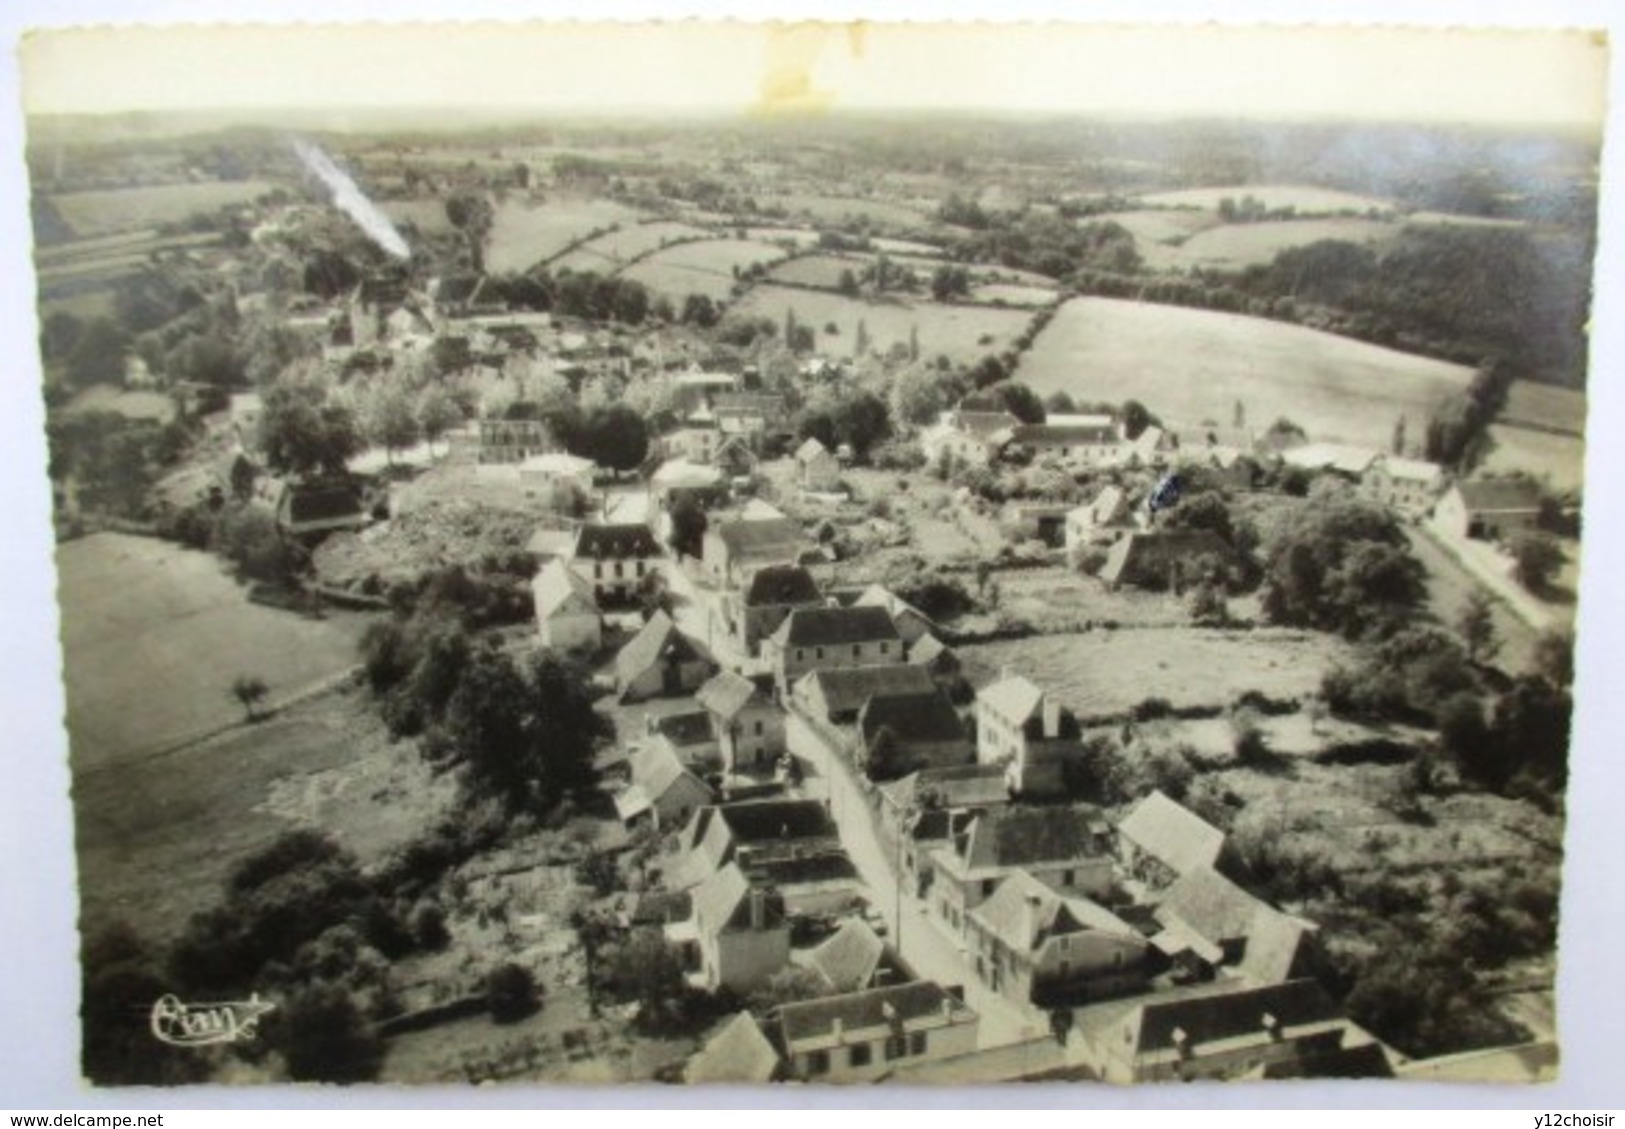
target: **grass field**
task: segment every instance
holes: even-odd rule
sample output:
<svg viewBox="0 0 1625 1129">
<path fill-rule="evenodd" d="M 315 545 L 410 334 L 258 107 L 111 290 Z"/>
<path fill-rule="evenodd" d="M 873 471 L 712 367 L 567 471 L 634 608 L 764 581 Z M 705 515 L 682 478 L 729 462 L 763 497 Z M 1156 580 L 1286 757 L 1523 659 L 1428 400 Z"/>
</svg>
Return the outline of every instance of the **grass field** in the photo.
<svg viewBox="0 0 1625 1129">
<path fill-rule="evenodd" d="M 1019 307 L 1042 307 L 1054 303 L 1059 297 L 1058 291 L 1047 288 L 1007 283 L 989 283 L 973 287 L 970 295 L 973 301 Z"/>
<path fill-rule="evenodd" d="M 438 199 L 383 200 L 378 205 L 392 221 L 409 222 L 426 235 L 449 233 L 455 229 L 446 214 L 444 201 Z"/>
<path fill-rule="evenodd" d="M 110 385 L 100 384 L 91 386 L 76 394 L 62 410 L 64 415 L 78 415 L 93 412 L 111 412 L 132 419 L 143 419 L 166 423 L 175 417 L 175 403 L 167 394 L 153 391 L 123 390 Z"/>
<path fill-rule="evenodd" d="M 752 227 L 747 229 L 747 237 L 752 240 L 777 243 L 790 242 L 799 248 L 807 248 L 816 246 L 819 240 L 819 233 L 813 229 L 792 227 Z"/>
<path fill-rule="evenodd" d="M 1016 375 L 1042 395 L 1062 390 L 1085 400 L 1139 399 L 1171 423 L 1195 424 L 1204 419 L 1229 419 L 1239 399 L 1249 419 L 1261 426 L 1283 414 L 1306 429 L 1311 438 L 1386 448 L 1397 416 L 1404 414 L 1417 429 L 1440 401 L 1464 384 L 1470 373 L 1464 368 L 1301 327 L 1238 315 L 1098 298 L 1084 298 L 1066 302 L 1021 360 Z"/>
<path fill-rule="evenodd" d="M 1372 208 L 1384 213 L 1393 211 L 1392 202 L 1383 199 L 1310 186 L 1294 185 L 1235 185 L 1164 192 L 1140 197 L 1143 203 L 1154 206 L 1217 209 L 1223 199 L 1229 198 L 1238 202 L 1246 195 L 1260 201 L 1267 210 L 1291 207 L 1301 214 L 1334 214 L 1347 211 L 1364 213 Z"/>
<path fill-rule="evenodd" d="M 232 680 L 242 673 L 257 676 L 267 683 L 272 701 L 350 668 L 356 661 L 355 644 L 368 618 L 339 612 L 319 621 L 249 602 L 215 556 L 152 539 L 104 533 L 63 543 L 57 553 L 68 727 L 75 769 L 100 768 L 242 719 L 242 708 L 228 693 Z"/>
<path fill-rule="evenodd" d="M 486 267 L 494 272 L 522 271 L 558 254 L 573 242 L 591 232 L 617 223 L 624 225 L 636 223 L 639 217 L 632 209 L 608 200 L 590 199 L 586 200 L 558 200 L 535 206 L 513 200 L 496 208 L 486 259 Z"/>
<path fill-rule="evenodd" d="M 1236 269 L 1269 262 L 1282 251 L 1324 240 L 1339 240 L 1364 245 L 1379 244 L 1394 237 L 1400 229 L 1398 225 L 1381 221 L 1357 218 L 1316 219 L 1221 225 L 1207 228 L 1191 236 L 1177 247 L 1141 244 L 1140 250 L 1150 266 L 1159 269 L 1186 269 L 1193 267 Z"/>
<path fill-rule="evenodd" d="M 1078 221 L 1080 226 L 1092 223 L 1114 222 L 1128 230 L 1135 238 L 1143 254 L 1148 244 L 1164 244 L 1180 242 L 1218 223 L 1217 217 L 1210 210 L 1191 207 L 1135 210 L 1126 212 L 1087 217 Z"/>
<path fill-rule="evenodd" d="M 1586 394 L 1578 390 L 1524 381 L 1514 381 L 1511 387 L 1507 404 L 1498 418 L 1501 423 L 1511 425 L 1524 424 L 1536 429 L 1550 429 L 1583 436 L 1587 411 Z"/>
<path fill-rule="evenodd" d="M 551 261 L 548 265 L 554 271 L 567 269 L 578 272 L 613 273 L 639 257 L 650 253 L 675 240 L 700 238 L 708 233 L 702 229 L 686 224 L 667 221 L 656 221 L 648 223 L 630 224 L 588 242 Z"/>
<path fill-rule="evenodd" d="M 815 222 L 836 223 L 865 218 L 881 225 L 896 228 L 911 228 L 923 226 L 927 220 L 924 214 L 910 207 L 888 201 L 849 197 L 803 194 L 790 194 L 763 202 L 786 208 L 792 216 L 807 218 Z"/>
<path fill-rule="evenodd" d="M 83 238 L 144 229 L 168 222 L 178 222 L 200 212 L 210 212 L 225 206 L 249 202 L 277 187 L 265 180 L 191 183 L 69 193 L 53 196 L 51 201 L 65 221 Z"/>
<path fill-rule="evenodd" d="M 1242 692 L 1256 689 L 1276 698 L 1302 697 L 1318 691 L 1323 673 L 1336 661 L 1349 655 L 1348 645 L 1329 635 L 1280 629 L 1230 632 L 1190 627 L 1160 629 L 1099 631 L 967 645 L 958 649 L 974 684 L 992 678 L 1003 666 L 1030 679 L 1082 716 L 1119 713 L 1150 697 L 1165 698 L 1176 707 L 1229 705 Z"/>
<path fill-rule="evenodd" d="M 854 277 L 860 275 L 870 261 L 866 258 L 831 255 L 809 255 L 800 257 L 778 265 L 769 274 L 770 280 L 794 285 L 815 287 L 833 290 L 839 286 L 842 273 L 850 271 Z"/>
<path fill-rule="evenodd" d="M 679 302 L 689 294 L 700 293 L 719 301 L 729 298 L 736 281 L 734 270 L 742 271 L 755 264 L 771 264 L 784 257 L 784 249 L 773 244 L 737 239 L 715 239 L 681 244 L 660 250 L 634 264 L 622 272 L 622 277 L 642 283 L 654 292 L 664 294 Z"/>
<path fill-rule="evenodd" d="M 1493 473 L 1520 470 L 1547 480 L 1555 490 L 1573 490 L 1582 486 L 1584 474 L 1584 442 L 1581 438 L 1495 423 L 1487 430 L 1493 445 L 1480 464 L 1479 470 Z"/>
<path fill-rule="evenodd" d="M 755 286 L 735 307 L 741 314 L 783 321 L 787 309 L 794 310 L 797 320 L 818 327 L 820 346 L 833 355 L 849 355 L 859 321 L 864 323 L 873 349 L 884 351 L 897 342 L 907 346 L 911 330 L 917 328 L 921 354 L 929 359 L 943 353 L 956 362 L 969 363 L 1007 348 L 1032 318 L 1028 311 L 944 306 L 925 301 L 874 304 L 832 293 L 797 290 L 768 284 Z M 833 340 L 822 332 L 827 322 L 839 326 L 839 336 Z"/>
</svg>

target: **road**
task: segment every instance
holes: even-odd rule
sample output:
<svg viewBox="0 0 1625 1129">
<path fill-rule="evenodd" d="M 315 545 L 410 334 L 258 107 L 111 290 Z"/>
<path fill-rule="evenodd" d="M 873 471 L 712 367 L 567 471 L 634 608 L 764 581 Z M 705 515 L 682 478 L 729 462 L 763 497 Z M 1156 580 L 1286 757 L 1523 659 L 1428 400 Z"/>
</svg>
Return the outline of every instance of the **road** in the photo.
<svg viewBox="0 0 1625 1129">
<path fill-rule="evenodd" d="M 838 762 L 821 743 L 813 739 L 796 745 L 821 751 L 805 764 L 804 792 L 811 797 L 828 800 L 846 852 L 873 895 L 872 903 L 886 919 L 890 941 L 917 975 L 947 985 L 964 985 L 966 1002 L 980 1015 L 978 1049 L 1002 1046 L 1049 1033 L 1048 1018 L 1035 1008 L 1024 1007 L 984 987 L 962 953 L 961 944 L 929 910 L 924 902 L 904 892 L 900 899 L 894 859 L 878 835 L 850 768 Z M 803 724 L 792 713 L 790 725 Z"/>
</svg>

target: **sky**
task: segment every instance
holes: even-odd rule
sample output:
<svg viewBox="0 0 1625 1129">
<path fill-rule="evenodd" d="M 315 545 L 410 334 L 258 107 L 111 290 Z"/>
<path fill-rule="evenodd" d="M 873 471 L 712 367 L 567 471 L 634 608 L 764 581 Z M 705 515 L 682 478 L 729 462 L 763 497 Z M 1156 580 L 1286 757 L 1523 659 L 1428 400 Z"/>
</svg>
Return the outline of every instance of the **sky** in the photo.
<svg viewBox="0 0 1625 1129">
<path fill-rule="evenodd" d="M 490 22 L 434 25 L 64 28 L 31 33 L 21 47 L 24 102 L 30 113 L 86 113 L 197 108 L 474 106 L 577 110 L 633 108 L 756 112 L 900 109 L 983 109 L 1599 125 L 1604 113 L 1607 51 L 1601 36 L 1581 31 L 1190 27 L 1164 25 L 782 24 L 721 23 L 553 24 Z"/>
</svg>

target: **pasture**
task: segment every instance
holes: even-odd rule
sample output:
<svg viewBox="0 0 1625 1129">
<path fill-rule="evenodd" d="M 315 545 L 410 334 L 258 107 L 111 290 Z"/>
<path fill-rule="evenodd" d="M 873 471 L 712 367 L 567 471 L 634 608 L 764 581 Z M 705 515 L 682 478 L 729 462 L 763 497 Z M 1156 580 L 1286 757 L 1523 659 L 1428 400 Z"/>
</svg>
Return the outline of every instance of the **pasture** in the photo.
<svg viewBox="0 0 1625 1129">
<path fill-rule="evenodd" d="M 911 229 L 925 226 L 928 218 L 920 211 L 893 201 L 849 197 L 806 194 L 790 194 L 762 201 L 766 204 L 782 207 L 793 217 L 806 219 L 814 223 L 836 224 L 865 219 L 884 228 Z"/>
<path fill-rule="evenodd" d="M 252 603 L 216 556 L 152 539 L 104 532 L 63 543 L 56 551 L 68 727 L 75 771 L 97 769 L 242 720 L 243 709 L 228 693 L 233 679 L 246 673 L 263 679 L 273 702 L 349 669 L 356 661 L 355 644 L 370 617 L 335 612 L 320 620 Z"/>
<path fill-rule="evenodd" d="M 1561 491 L 1577 490 L 1583 485 L 1585 449 L 1584 440 L 1578 437 L 1498 423 L 1487 429 L 1492 446 L 1477 468 L 1486 473 L 1526 472 L 1538 479 L 1545 479 L 1552 488 Z"/>
<path fill-rule="evenodd" d="M 574 248 L 565 254 L 548 262 L 549 269 L 555 271 L 593 272 L 601 275 L 615 273 L 632 262 L 661 248 L 674 241 L 701 238 L 708 234 L 705 230 L 686 224 L 667 221 L 656 221 L 647 223 L 629 224 Z"/>
<path fill-rule="evenodd" d="M 396 224 L 409 223 L 425 235 L 445 234 L 455 230 L 446 213 L 444 201 L 439 199 L 381 200 L 377 206 Z"/>
<path fill-rule="evenodd" d="M 247 203 L 274 190 L 277 186 L 267 181 L 245 181 L 185 183 L 58 194 L 51 198 L 51 203 L 79 237 L 86 238 L 151 228 L 161 224 L 179 222 L 199 213 L 211 212 L 223 207 Z"/>
<path fill-rule="evenodd" d="M 817 328 L 821 348 L 832 356 L 851 355 L 860 320 L 864 324 L 872 349 L 883 352 L 895 345 L 908 346 L 911 331 L 917 331 L 921 355 L 929 359 L 943 353 L 956 363 L 973 363 L 989 353 L 997 353 L 1010 346 L 1033 317 L 1029 311 L 941 305 L 927 301 L 901 300 L 877 304 L 828 292 L 800 290 L 766 284 L 753 287 L 734 307 L 740 314 L 782 322 L 789 309 L 800 322 Z M 825 333 L 827 323 L 838 327 L 836 336 Z"/>
<path fill-rule="evenodd" d="M 1470 374 L 1465 368 L 1302 327 L 1239 315 L 1100 298 L 1081 298 L 1065 303 L 1021 359 L 1015 376 L 1043 395 L 1062 390 L 1081 400 L 1140 400 L 1171 424 L 1230 419 L 1238 400 L 1258 428 L 1283 415 L 1304 427 L 1312 439 L 1387 448 L 1396 419 L 1402 414 L 1418 429 L 1442 400 L 1463 386 Z"/>
<path fill-rule="evenodd" d="M 1143 254 L 1149 244 L 1177 244 L 1204 230 L 1217 224 L 1218 220 L 1210 209 L 1180 208 L 1145 209 L 1087 217 L 1077 221 L 1080 226 L 1110 222 L 1120 225 L 1133 235 Z"/>
<path fill-rule="evenodd" d="M 1348 212 L 1365 213 L 1373 209 L 1380 213 L 1392 213 L 1393 203 L 1385 199 L 1305 185 L 1232 185 L 1181 190 L 1151 194 L 1140 197 L 1142 203 L 1155 207 L 1186 207 L 1215 210 L 1226 197 L 1239 203 L 1245 195 L 1257 200 L 1267 209 L 1292 208 L 1301 215 L 1331 215 Z"/>
<path fill-rule="evenodd" d="M 1326 240 L 1338 240 L 1368 246 L 1379 245 L 1393 238 L 1400 229 L 1399 225 L 1362 218 L 1325 218 L 1318 219 L 1226 224 L 1206 228 L 1192 235 L 1177 246 L 1140 246 L 1142 255 L 1153 268 L 1183 270 L 1194 267 L 1238 270 L 1249 266 L 1266 264 L 1282 251 Z"/>
<path fill-rule="evenodd" d="M 837 255 L 819 254 L 799 257 L 775 266 L 768 276 L 771 281 L 831 290 L 837 289 L 843 272 L 849 272 L 857 278 L 871 262 L 867 257 L 846 257 Z"/>
<path fill-rule="evenodd" d="M 635 224 L 640 216 L 634 210 L 613 201 L 598 199 L 555 199 L 539 206 L 513 200 L 496 207 L 486 255 L 486 267 L 493 272 L 524 271 L 563 252 L 570 244 L 592 232 L 616 224 Z"/>
<path fill-rule="evenodd" d="M 813 229 L 792 227 L 750 227 L 746 232 L 748 238 L 755 241 L 792 244 L 798 249 L 806 249 L 816 246 L 819 241 L 819 233 Z"/>
<path fill-rule="evenodd" d="M 1535 430 L 1551 430 L 1575 436 L 1583 436 L 1587 412 L 1586 393 L 1573 389 L 1521 380 L 1513 382 L 1506 406 L 1497 421 L 1508 426 L 1523 425 Z"/>
<path fill-rule="evenodd" d="M 736 283 L 736 271 L 743 271 L 756 264 L 772 264 L 785 256 L 784 249 L 775 245 L 747 240 L 717 239 L 679 244 L 656 251 L 621 272 L 622 277 L 642 283 L 652 291 L 680 301 L 690 294 L 703 294 L 715 301 L 728 300 Z"/>
<path fill-rule="evenodd" d="M 970 296 L 974 302 L 1028 308 L 1037 308 L 1053 304 L 1059 297 L 1058 291 L 1048 288 L 1007 283 L 989 283 L 973 287 Z"/>
</svg>

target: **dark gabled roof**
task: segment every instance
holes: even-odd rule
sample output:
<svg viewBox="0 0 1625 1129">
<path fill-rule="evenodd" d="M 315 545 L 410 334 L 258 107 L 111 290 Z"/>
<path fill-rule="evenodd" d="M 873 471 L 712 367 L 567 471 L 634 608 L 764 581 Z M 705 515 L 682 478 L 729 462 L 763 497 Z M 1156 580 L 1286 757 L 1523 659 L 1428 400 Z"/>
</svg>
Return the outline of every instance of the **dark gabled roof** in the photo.
<svg viewBox="0 0 1625 1129">
<path fill-rule="evenodd" d="M 822 698 L 831 719 L 844 720 L 855 714 L 871 699 L 924 694 L 937 689 L 930 673 L 925 667 L 901 663 L 821 670 L 802 677 Z"/>
<path fill-rule="evenodd" d="M 285 504 L 288 520 L 297 523 L 359 517 L 363 511 L 360 491 L 354 483 L 346 480 L 324 480 L 300 484 L 291 483 L 286 487 Z"/>
<path fill-rule="evenodd" d="M 1022 424 L 1014 429 L 1013 441 L 1017 443 L 1032 446 L 1066 446 L 1082 444 L 1091 444 L 1117 440 L 1115 428 L 1109 422 L 1101 426 L 1084 425 Z"/>
<path fill-rule="evenodd" d="M 1065 897 L 1026 872 L 1017 870 L 1004 879 L 994 894 L 969 912 L 973 918 L 1015 950 L 1027 953 L 1036 952 L 1051 938 L 1087 932 L 1094 932 L 1135 939 L 1141 936 L 1134 928 L 1103 907 L 1085 897 Z"/>
<path fill-rule="evenodd" d="M 961 854 L 971 868 L 1008 868 L 1086 858 L 1098 854 L 1093 826 L 1100 818 L 1094 808 L 1009 806 L 986 811 L 970 825 Z"/>
<path fill-rule="evenodd" d="M 717 394 L 712 401 L 713 411 L 719 413 L 725 412 L 759 414 L 766 416 L 774 416 L 784 413 L 785 401 L 782 395 L 772 393 L 728 392 Z"/>
<path fill-rule="evenodd" d="M 805 537 L 800 525 L 786 518 L 771 518 L 759 520 L 731 520 L 718 523 L 714 528 L 716 535 L 725 545 L 732 556 L 746 556 L 762 552 L 779 553 L 787 547 L 796 548 Z"/>
<path fill-rule="evenodd" d="M 755 572 L 745 593 L 744 604 L 748 607 L 757 607 L 796 604 L 817 605 L 823 602 L 817 584 L 808 570 L 801 565 L 770 565 Z"/>
<path fill-rule="evenodd" d="M 1381 1043 L 1371 1042 L 1322 1051 L 1305 1048 L 1291 1058 L 1265 1065 L 1264 1074 L 1265 1079 L 1350 1079 L 1391 1078 L 1395 1076 L 1393 1067 Z"/>
<path fill-rule="evenodd" d="M 595 560 L 621 560 L 654 558 L 661 555 L 660 546 L 648 526 L 640 523 L 620 524 L 587 523 L 580 528 L 575 545 L 575 556 Z"/>
<path fill-rule="evenodd" d="M 780 1023 L 785 1043 L 791 1046 L 807 1040 L 828 1038 L 839 1024 L 843 1031 L 889 1028 L 949 1011 L 962 1014 L 970 1010 L 934 981 L 915 981 L 909 983 L 782 1005 L 780 1009 Z"/>
<path fill-rule="evenodd" d="M 940 810 L 1001 805 L 1009 800 L 1008 782 L 1003 767 L 996 764 L 970 764 L 925 768 L 879 788 L 881 792 L 894 807 L 905 809 L 924 803 L 927 797 L 932 797 L 931 806 Z"/>
<path fill-rule="evenodd" d="M 1519 479 L 1484 478 L 1459 482 L 1459 490 L 1468 509 L 1477 512 L 1532 512 L 1538 510 L 1540 497 L 1539 488 L 1532 483 Z"/>
<path fill-rule="evenodd" d="M 704 710 L 682 712 L 665 715 L 650 722 L 653 731 L 663 736 L 675 747 L 709 742 L 713 737 L 710 716 Z"/>
<path fill-rule="evenodd" d="M 969 737 L 964 723 L 940 689 L 934 686 L 929 691 L 870 697 L 859 710 L 858 727 L 866 743 L 872 740 L 883 727 L 889 729 L 900 742 L 943 742 L 961 740 L 969 744 Z M 921 667 L 905 666 L 900 669 L 925 672 Z"/>
<path fill-rule="evenodd" d="M 1196 1047 L 1219 1040 L 1267 1032 L 1266 1016 L 1272 1017 L 1278 1030 L 1343 1019 L 1342 1012 L 1316 981 L 1301 979 L 1281 984 L 1219 992 L 1159 1002 L 1154 999 L 1142 1008 L 1133 1048 L 1137 1055 L 1176 1048 L 1175 1031 L 1182 1031 L 1186 1047 Z"/>
<path fill-rule="evenodd" d="M 890 615 L 882 607 L 820 607 L 795 609 L 773 635 L 776 641 L 790 647 L 824 646 L 886 641 L 900 641 L 900 637 Z"/>
<path fill-rule="evenodd" d="M 1214 944 L 1238 941 L 1247 937 L 1260 908 L 1267 908 L 1264 903 L 1211 868 L 1195 867 L 1179 877 L 1167 890 L 1157 910 L 1157 919 L 1165 922 L 1172 916 Z"/>
<path fill-rule="evenodd" d="M 673 621 L 662 611 L 657 611 L 636 635 L 618 652 L 615 662 L 616 671 L 623 683 L 634 680 L 657 663 L 663 661 L 685 662 L 696 661 L 712 662 L 712 657 L 702 644 L 681 632 Z"/>
<path fill-rule="evenodd" d="M 828 812 L 821 801 L 771 799 L 740 802 L 717 806 L 713 811 L 726 825 L 736 842 L 745 844 L 790 839 L 825 838 L 835 836 L 837 832 Z"/>
</svg>

